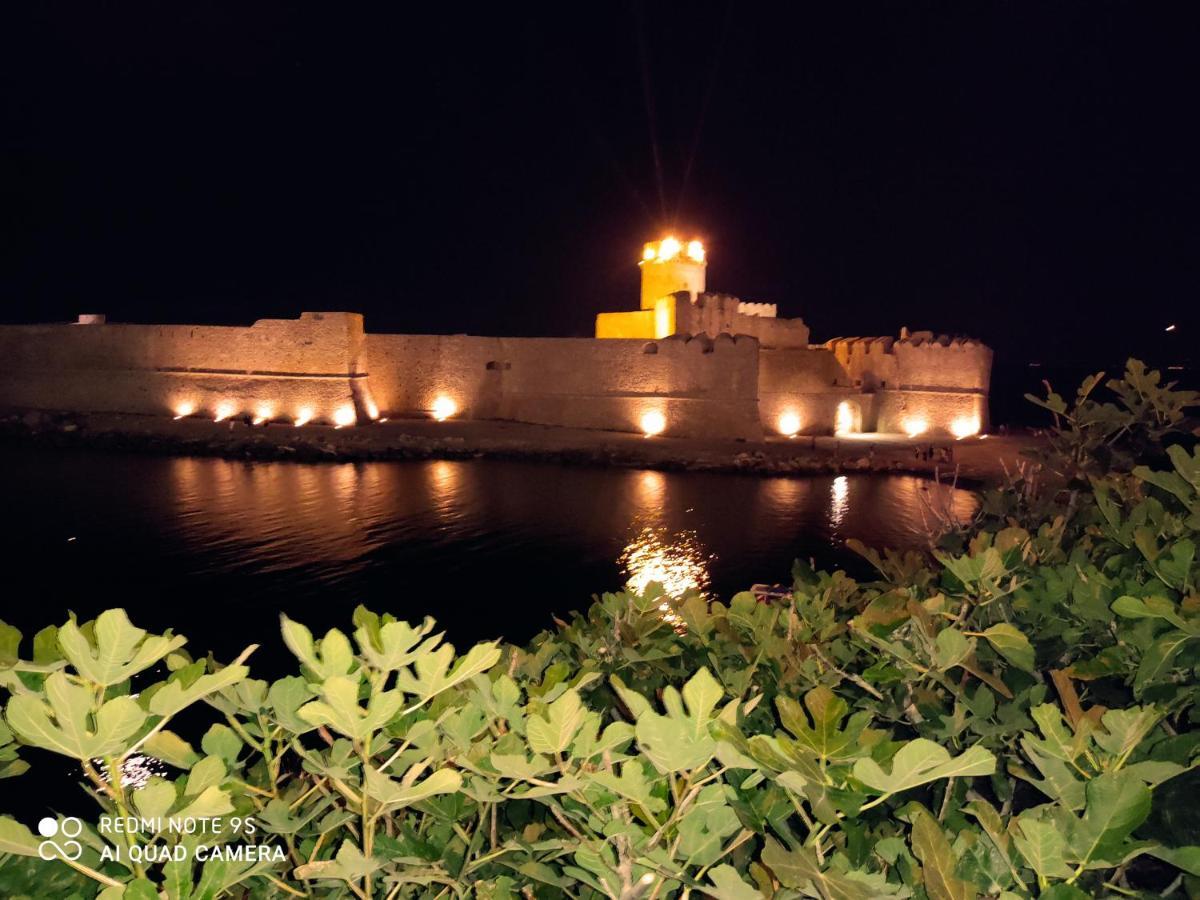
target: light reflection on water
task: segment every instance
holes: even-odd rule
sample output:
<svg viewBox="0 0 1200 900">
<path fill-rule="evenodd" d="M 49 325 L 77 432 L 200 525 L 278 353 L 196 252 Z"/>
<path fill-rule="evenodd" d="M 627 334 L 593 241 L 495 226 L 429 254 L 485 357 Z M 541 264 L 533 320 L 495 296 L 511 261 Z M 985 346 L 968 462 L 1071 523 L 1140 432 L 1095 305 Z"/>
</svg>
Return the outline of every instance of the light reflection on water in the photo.
<svg viewBox="0 0 1200 900">
<path fill-rule="evenodd" d="M 710 582 L 709 566 L 716 556 L 706 552 L 694 531 L 672 532 L 661 526 L 645 526 L 640 529 L 626 546 L 617 562 L 626 576 L 625 589 L 641 595 L 651 583 L 658 583 L 668 596 L 676 598 L 690 592 L 706 593 Z"/>
<path fill-rule="evenodd" d="M 794 558 L 814 558 L 819 565 L 856 564 L 843 542 L 852 536 L 874 545 L 925 546 L 929 529 L 948 514 L 966 518 L 975 511 L 975 496 L 913 477 L 857 475 L 803 478 L 774 478 L 618 469 L 590 469 L 483 460 L 311 465 L 5 449 L 0 450 L 0 487 L 9 503 L 9 522 L 20 523 L 8 547 L 31 603 L 21 610 L 37 627 L 63 618 L 68 607 L 86 615 L 110 605 L 115 590 L 131 613 L 143 608 L 182 630 L 189 620 L 234 612 L 246 628 L 220 630 L 203 648 L 226 641 L 232 652 L 274 630 L 279 609 L 305 617 L 316 626 L 343 625 L 356 603 L 415 619 L 435 614 L 466 640 L 502 634 L 518 641 L 549 622 L 549 616 L 584 607 L 593 593 L 665 580 L 670 594 L 690 587 L 720 597 L 762 582 L 787 582 Z M 53 583 L 36 573 L 55 571 Z"/>
</svg>

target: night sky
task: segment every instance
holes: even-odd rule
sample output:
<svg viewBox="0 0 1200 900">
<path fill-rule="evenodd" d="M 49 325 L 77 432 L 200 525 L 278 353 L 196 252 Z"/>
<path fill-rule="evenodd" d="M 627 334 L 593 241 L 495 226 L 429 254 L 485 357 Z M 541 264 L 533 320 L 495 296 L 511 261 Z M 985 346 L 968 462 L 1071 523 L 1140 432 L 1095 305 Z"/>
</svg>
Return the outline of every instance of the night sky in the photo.
<svg viewBox="0 0 1200 900">
<path fill-rule="evenodd" d="M 8 3 L 0 28 L 0 321 L 52 321 L 102 311 L 115 321 L 237 323 L 313 310 L 361 310 L 371 331 L 589 336 L 596 312 L 635 307 L 639 246 L 667 229 L 708 243 L 710 288 L 780 304 L 781 315 L 805 317 L 817 342 L 839 335 L 892 334 L 902 325 L 980 336 L 1008 361 L 1051 359 L 1102 365 L 1134 352 L 1160 363 L 1192 358 L 1200 276 L 1200 27 L 1181 5 L 1083 3 L 797 4 L 794 9 L 750 4 L 395 4 L 368 13 L 339 3 L 285 7 L 264 3 L 56 4 Z"/>
</svg>

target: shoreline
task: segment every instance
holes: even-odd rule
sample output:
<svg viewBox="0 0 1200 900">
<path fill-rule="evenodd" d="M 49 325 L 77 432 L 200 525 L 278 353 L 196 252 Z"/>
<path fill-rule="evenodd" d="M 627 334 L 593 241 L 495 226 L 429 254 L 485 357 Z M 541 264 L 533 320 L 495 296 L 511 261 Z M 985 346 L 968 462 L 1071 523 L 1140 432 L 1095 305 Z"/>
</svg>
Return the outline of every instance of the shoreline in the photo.
<svg viewBox="0 0 1200 900">
<path fill-rule="evenodd" d="M 144 415 L 7 410 L 0 413 L 0 438 L 8 443 L 164 455 L 206 456 L 240 460 L 318 462 L 488 458 L 595 467 L 615 467 L 763 475 L 792 475 L 858 473 L 905 474 L 954 479 L 968 487 L 998 483 L 1013 469 L 1023 449 L 1037 446 L 1037 439 L 1027 434 L 996 435 L 958 440 L 919 440 L 896 435 L 806 436 L 769 438 L 759 442 L 662 437 L 497 421 L 399 419 L 342 429 L 321 425 L 251 425 L 238 419 L 219 423 L 197 418 L 176 420 Z M 933 448 L 933 460 L 918 459 L 920 448 Z"/>
</svg>

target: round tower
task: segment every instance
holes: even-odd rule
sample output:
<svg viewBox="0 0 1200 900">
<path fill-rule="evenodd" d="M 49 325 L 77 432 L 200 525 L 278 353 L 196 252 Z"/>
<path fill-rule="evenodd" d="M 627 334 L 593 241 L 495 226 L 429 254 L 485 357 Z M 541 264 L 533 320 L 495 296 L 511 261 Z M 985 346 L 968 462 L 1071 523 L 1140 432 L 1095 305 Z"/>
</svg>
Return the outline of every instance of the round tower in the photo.
<svg viewBox="0 0 1200 900">
<path fill-rule="evenodd" d="M 656 300 L 679 291 L 689 291 L 691 301 L 705 291 L 706 257 L 704 246 L 698 239 L 684 243 L 673 237 L 667 237 L 659 241 L 645 243 L 641 263 L 641 295 L 640 308 L 645 309 L 654 309 Z"/>
</svg>

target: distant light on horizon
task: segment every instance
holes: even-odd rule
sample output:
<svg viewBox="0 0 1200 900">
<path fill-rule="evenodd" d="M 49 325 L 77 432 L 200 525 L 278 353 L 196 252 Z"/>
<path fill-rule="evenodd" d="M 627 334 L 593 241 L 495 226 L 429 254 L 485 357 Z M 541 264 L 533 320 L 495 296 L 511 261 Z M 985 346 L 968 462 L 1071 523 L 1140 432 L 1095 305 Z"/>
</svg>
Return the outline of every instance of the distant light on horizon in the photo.
<svg viewBox="0 0 1200 900">
<path fill-rule="evenodd" d="M 1176 324 L 1173 323 L 1168 326 L 1165 329 L 1166 332 L 1170 332 L 1175 331 L 1177 327 Z"/>
</svg>

